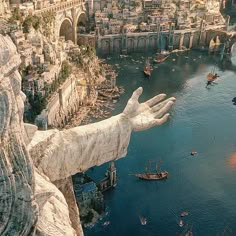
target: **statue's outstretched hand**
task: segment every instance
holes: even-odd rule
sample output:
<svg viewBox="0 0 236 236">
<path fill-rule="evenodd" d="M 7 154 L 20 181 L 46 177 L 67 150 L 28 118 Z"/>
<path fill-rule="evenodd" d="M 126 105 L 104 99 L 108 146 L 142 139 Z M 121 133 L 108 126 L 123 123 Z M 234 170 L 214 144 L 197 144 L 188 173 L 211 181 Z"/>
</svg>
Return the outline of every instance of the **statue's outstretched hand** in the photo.
<svg viewBox="0 0 236 236">
<path fill-rule="evenodd" d="M 133 92 L 133 94 L 129 100 L 123 112 L 129 119 L 132 125 L 132 130 L 135 131 L 139 131 L 147 129 L 156 126 L 160 125 L 167 121 L 168 117 L 169 117 L 169 113 L 166 113 L 171 107 L 174 103 L 176 99 L 173 97 L 167 99 L 163 101 L 162 100 L 166 98 L 166 94 L 160 94 L 143 103 L 139 103 L 138 100 L 139 96 L 141 95 L 143 90 L 141 86 L 138 89 Z"/>
</svg>

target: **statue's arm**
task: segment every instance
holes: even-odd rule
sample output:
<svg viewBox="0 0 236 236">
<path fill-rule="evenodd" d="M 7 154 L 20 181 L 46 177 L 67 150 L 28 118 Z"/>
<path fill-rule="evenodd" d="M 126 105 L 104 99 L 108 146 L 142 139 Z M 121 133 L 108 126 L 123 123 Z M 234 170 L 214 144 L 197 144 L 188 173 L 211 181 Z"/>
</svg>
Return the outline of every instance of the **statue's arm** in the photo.
<svg viewBox="0 0 236 236">
<path fill-rule="evenodd" d="M 31 156 L 34 156 L 34 148 L 37 154 L 37 148 L 41 148 L 40 154 L 43 153 L 40 158 L 38 157 L 33 158 L 37 167 L 43 171 L 43 173 L 49 177 L 51 181 L 62 179 L 77 173 L 82 172 L 93 166 L 100 165 L 106 162 L 117 159 L 126 155 L 132 129 L 130 121 L 122 114 L 118 115 L 97 123 L 73 128 L 67 130 L 59 131 L 58 130 L 50 131 L 37 131 L 32 141 L 38 145 L 32 145 L 35 147 L 31 147 Z M 49 136 L 48 132 L 52 132 Z M 40 136 L 44 136 L 44 138 L 40 138 Z M 37 143 L 41 140 L 41 144 Z"/>
<path fill-rule="evenodd" d="M 61 131 L 56 130 L 40 131 L 36 132 L 29 146 L 29 150 L 34 161 L 35 166 L 41 169 L 45 175 L 49 177 L 51 181 L 65 178 L 77 173 L 85 171 L 89 168 L 96 165 L 100 165 L 106 162 L 117 159 L 126 155 L 128 145 L 130 139 L 131 131 L 139 131 L 163 124 L 168 119 L 169 115 L 167 112 L 173 104 L 175 100 L 173 97 L 165 100 L 166 95 L 162 94 L 158 95 L 143 103 L 139 103 L 138 99 L 142 92 L 142 88 L 138 88 L 133 94 L 123 112 L 118 115 L 97 123 L 73 128 Z"/>
</svg>

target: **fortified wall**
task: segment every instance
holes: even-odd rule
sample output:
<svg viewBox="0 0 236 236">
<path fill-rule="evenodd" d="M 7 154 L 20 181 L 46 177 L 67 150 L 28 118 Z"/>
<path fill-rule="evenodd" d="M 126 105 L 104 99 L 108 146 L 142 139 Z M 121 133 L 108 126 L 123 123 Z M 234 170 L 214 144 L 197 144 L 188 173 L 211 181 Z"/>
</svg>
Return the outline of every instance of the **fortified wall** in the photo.
<svg viewBox="0 0 236 236">
<path fill-rule="evenodd" d="M 78 84 L 81 78 L 79 75 L 71 75 L 64 83 L 60 88 L 58 92 L 52 97 L 47 105 L 46 109 L 42 111 L 42 112 L 36 119 L 36 124 L 44 129 L 47 129 L 47 127 L 63 127 L 78 110 L 81 103 L 83 103 L 87 97 L 87 91 L 86 87 Z"/>
</svg>

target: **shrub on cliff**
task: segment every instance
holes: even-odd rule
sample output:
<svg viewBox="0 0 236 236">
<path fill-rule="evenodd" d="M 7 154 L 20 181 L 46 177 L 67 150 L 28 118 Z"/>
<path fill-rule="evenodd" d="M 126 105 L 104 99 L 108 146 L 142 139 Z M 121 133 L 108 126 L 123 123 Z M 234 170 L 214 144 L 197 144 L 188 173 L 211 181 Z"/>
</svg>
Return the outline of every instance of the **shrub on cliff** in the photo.
<svg viewBox="0 0 236 236">
<path fill-rule="evenodd" d="M 14 8 L 14 9 L 12 13 L 12 15 L 8 20 L 9 23 L 15 23 L 16 21 L 20 21 L 22 24 L 23 19 L 22 15 L 21 15 L 19 7 L 18 7 Z"/>
<path fill-rule="evenodd" d="M 60 82 L 63 82 L 70 76 L 72 69 L 71 65 L 67 62 L 69 61 L 63 61 L 61 68 L 61 69 L 59 77 Z"/>
<path fill-rule="evenodd" d="M 31 27 L 32 27 L 36 30 L 38 30 L 40 27 L 41 22 L 41 18 L 37 16 L 28 15 L 25 19 L 22 25 L 23 27 L 23 32 L 25 33 L 29 33 Z"/>
</svg>

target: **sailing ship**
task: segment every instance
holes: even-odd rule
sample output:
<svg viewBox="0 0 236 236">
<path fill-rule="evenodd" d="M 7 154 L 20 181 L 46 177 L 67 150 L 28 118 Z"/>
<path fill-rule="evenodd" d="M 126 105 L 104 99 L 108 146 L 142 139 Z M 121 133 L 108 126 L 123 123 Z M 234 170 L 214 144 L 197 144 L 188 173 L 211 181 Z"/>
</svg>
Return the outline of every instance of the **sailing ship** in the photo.
<svg viewBox="0 0 236 236">
<path fill-rule="evenodd" d="M 207 79 L 207 83 L 206 87 L 216 80 L 219 76 L 216 72 L 215 74 L 215 66 L 211 72 L 207 74 L 206 79 Z"/>
<path fill-rule="evenodd" d="M 139 178 L 139 179 L 148 180 L 159 180 L 166 179 L 168 176 L 168 172 L 166 171 L 159 171 L 159 167 L 156 163 L 156 172 L 150 172 L 150 162 L 148 162 L 148 165 L 146 167 L 146 172 L 141 174 L 130 174 L 132 175 Z"/>
<path fill-rule="evenodd" d="M 149 60 L 149 58 L 147 58 L 145 63 L 144 70 L 144 74 L 149 77 L 151 76 L 152 67 L 151 66 Z"/>
<path fill-rule="evenodd" d="M 210 82 L 212 82 L 218 78 L 219 76 L 216 72 L 215 74 L 211 73 L 208 73 L 207 77 L 207 81 Z"/>
</svg>

